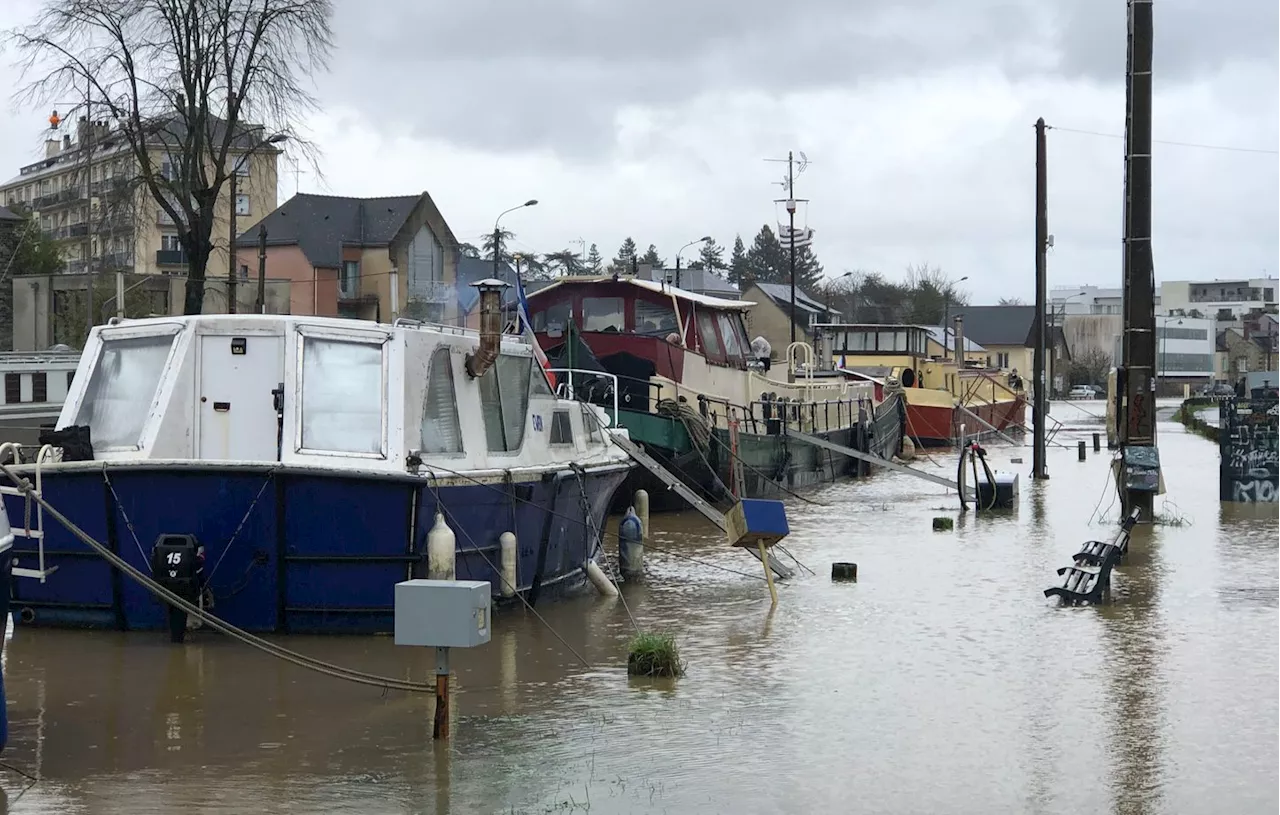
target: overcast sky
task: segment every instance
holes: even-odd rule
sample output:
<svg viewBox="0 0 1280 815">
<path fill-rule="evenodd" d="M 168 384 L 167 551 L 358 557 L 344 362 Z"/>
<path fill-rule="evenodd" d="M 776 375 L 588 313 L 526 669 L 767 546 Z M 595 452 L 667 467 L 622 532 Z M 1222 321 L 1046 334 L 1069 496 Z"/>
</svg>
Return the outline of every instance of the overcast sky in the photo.
<svg viewBox="0 0 1280 815">
<path fill-rule="evenodd" d="M 321 148 L 323 177 L 282 171 L 281 202 L 296 191 L 359 196 L 431 193 L 460 240 L 477 242 L 498 212 L 533 196 L 540 206 L 505 216 L 520 249 L 545 252 L 596 242 L 607 259 L 628 234 L 642 247 L 652 242 L 669 262 L 680 245 L 708 233 L 726 245 L 786 216 L 776 204 L 783 167 L 763 160 L 803 150 L 812 163 L 797 181 L 797 197 L 813 199 L 798 219 L 816 230 L 815 251 L 830 275 L 858 268 L 901 278 L 908 263 L 930 263 L 959 278 L 975 303 L 1033 295 L 1034 121 L 1041 115 L 1052 126 L 1116 135 L 1123 133 L 1126 12 L 1124 0 L 818 0 L 783 5 L 754 0 L 616 2 L 612 0 L 473 0 L 449 4 L 411 0 L 337 0 L 333 72 L 316 80 L 324 111 L 304 125 Z M 1154 248 L 1160 280 L 1271 275 L 1280 271 L 1277 0 L 1156 0 L 1154 139 L 1272 151 L 1240 152 L 1158 144 L 1154 148 Z M 1049 134 L 1050 285 L 1120 285 L 1122 141 L 1060 130 Z M 0 159 L 10 175 L 37 155 L 48 110 L 16 110 L 10 101 L 0 108 Z M 33 0 L 2 0 L 0 28 L 23 24 L 34 12 Z M 15 88 L 20 79 L 9 54 L 0 56 L 0 87 Z"/>
</svg>

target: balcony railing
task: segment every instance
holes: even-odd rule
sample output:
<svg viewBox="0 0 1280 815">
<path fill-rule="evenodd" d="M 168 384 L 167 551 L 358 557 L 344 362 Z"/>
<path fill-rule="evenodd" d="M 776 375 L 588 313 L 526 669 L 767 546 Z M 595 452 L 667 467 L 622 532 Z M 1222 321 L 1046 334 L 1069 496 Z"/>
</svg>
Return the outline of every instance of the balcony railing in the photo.
<svg viewBox="0 0 1280 815">
<path fill-rule="evenodd" d="M 36 197 L 33 201 L 33 208 L 39 211 L 43 211 L 85 201 L 85 191 L 83 187 L 78 186 L 66 189 Z"/>
<path fill-rule="evenodd" d="M 157 250 L 155 259 L 158 266 L 166 266 L 187 265 L 188 259 L 185 250 L 179 249 L 162 249 Z"/>
</svg>

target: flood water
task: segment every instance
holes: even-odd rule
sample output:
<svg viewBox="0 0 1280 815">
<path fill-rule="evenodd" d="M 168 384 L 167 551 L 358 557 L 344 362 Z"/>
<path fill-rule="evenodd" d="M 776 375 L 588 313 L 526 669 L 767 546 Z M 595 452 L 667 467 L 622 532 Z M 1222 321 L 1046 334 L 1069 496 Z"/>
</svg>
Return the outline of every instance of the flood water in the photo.
<svg viewBox="0 0 1280 815">
<path fill-rule="evenodd" d="M 821 507 L 791 499 L 789 550 L 816 572 L 782 584 L 773 611 L 758 563 L 722 541 L 697 515 L 657 516 L 647 562 L 648 582 L 624 587 L 627 604 L 642 628 L 676 634 L 689 670 L 675 681 L 633 680 L 625 674 L 626 643 L 634 628 L 622 604 L 589 596 L 539 608 L 545 622 L 518 610 L 498 616 L 490 645 L 454 654 L 453 739 L 445 746 L 430 741 L 433 699 L 349 684 L 300 670 L 208 632 L 174 647 L 162 635 L 17 630 L 5 650 L 11 736 L 2 761 L 41 778 L 28 792 L 22 775 L 0 768 L 10 812 L 53 813 L 676 813 L 1275 813 L 1278 801 L 1278 672 L 1277 509 L 1218 503 L 1216 446 L 1165 420 L 1158 428 L 1168 494 L 1155 500 L 1164 524 L 1138 529 L 1108 607 L 1059 608 L 1041 595 L 1085 539 L 1111 537 L 1119 510 L 1107 477 L 1107 450 L 1078 463 L 1074 441 L 1095 429 L 1101 402 L 1052 407 L 1066 424 L 1048 458 L 1050 482 L 1030 483 L 1030 449 L 990 447 L 992 461 L 1021 475 L 1022 505 L 1012 515 L 960 515 L 954 492 L 892 472 L 807 493 Z M 346 666 L 428 681 L 434 655 L 377 638 L 290 638 L 289 646 Z M 830 563 L 857 561 L 860 583 L 831 583 Z M 932 516 L 956 517 L 955 532 L 931 532 Z M 934 454 L 939 473 L 954 475 L 955 458 Z"/>
</svg>

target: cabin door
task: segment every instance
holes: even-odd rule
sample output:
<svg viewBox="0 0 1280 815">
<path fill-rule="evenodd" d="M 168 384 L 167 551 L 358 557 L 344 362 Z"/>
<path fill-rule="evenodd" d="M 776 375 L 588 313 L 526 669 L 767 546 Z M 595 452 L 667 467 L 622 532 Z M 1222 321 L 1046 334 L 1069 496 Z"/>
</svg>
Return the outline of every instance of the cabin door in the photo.
<svg viewBox="0 0 1280 815">
<path fill-rule="evenodd" d="M 277 419 L 272 391 L 284 381 L 284 339 L 279 336 L 205 336 L 200 337 L 199 367 L 197 372 L 198 458 L 208 460 L 275 461 L 277 457 Z"/>
</svg>

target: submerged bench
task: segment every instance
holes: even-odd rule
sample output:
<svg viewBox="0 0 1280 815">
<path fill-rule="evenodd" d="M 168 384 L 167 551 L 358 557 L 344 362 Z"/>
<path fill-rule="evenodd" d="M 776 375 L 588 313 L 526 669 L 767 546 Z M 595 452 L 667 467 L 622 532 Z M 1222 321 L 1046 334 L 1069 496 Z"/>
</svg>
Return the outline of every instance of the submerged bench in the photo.
<svg viewBox="0 0 1280 815">
<path fill-rule="evenodd" d="M 1109 591 L 1111 573 L 1115 566 L 1122 561 L 1127 553 L 1130 533 L 1138 518 L 1138 510 L 1134 509 L 1122 522 L 1120 530 L 1111 541 L 1088 541 L 1074 557 L 1072 565 L 1058 569 L 1057 574 L 1063 577 L 1061 584 L 1044 590 L 1045 597 L 1059 596 L 1065 603 L 1073 605 L 1085 602 L 1093 604 L 1101 602 Z"/>
</svg>

